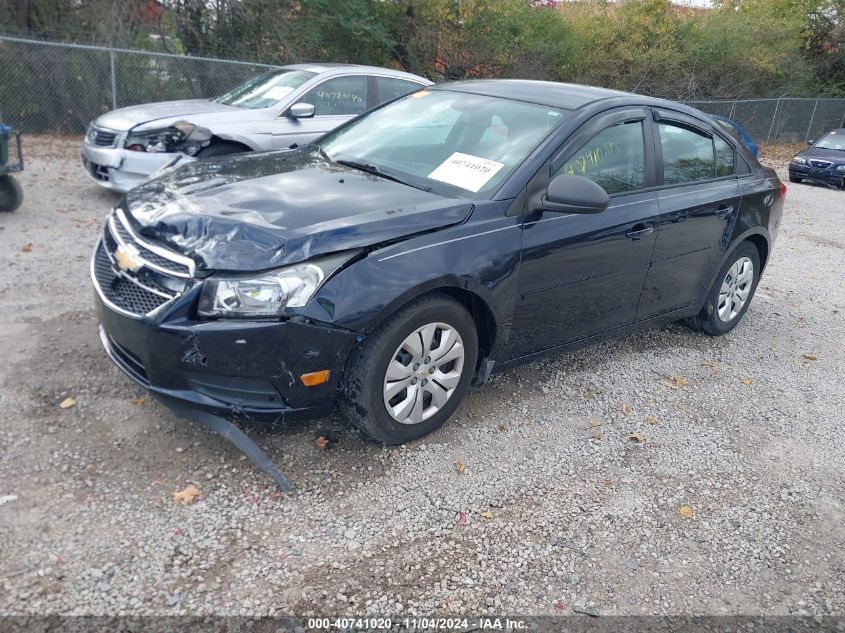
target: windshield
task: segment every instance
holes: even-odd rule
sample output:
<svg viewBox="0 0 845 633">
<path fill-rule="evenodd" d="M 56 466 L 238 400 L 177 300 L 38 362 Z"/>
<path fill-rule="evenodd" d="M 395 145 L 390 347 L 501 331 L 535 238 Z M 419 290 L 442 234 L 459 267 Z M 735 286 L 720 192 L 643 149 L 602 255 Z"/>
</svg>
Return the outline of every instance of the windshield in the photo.
<svg viewBox="0 0 845 633">
<path fill-rule="evenodd" d="M 452 197 L 489 197 L 546 136 L 566 118 L 566 111 L 553 108 L 504 99 L 444 90 L 421 90 L 363 116 L 347 126 L 324 137 L 320 147 L 332 160 L 357 164 L 412 185 Z"/>
<path fill-rule="evenodd" d="M 284 69 L 279 69 L 266 72 L 255 76 L 223 95 L 215 99 L 215 101 L 228 105 L 252 109 L 257 109 L 271 107 L 316 74 L 308 71 Z"/>
<path fill-rule="evenodd" d="M 815 147 L 824 149 L 839 150 L 845 150 L 845 133 L 842 132 L 832 131 L 815 143 Z"/>
</svg>

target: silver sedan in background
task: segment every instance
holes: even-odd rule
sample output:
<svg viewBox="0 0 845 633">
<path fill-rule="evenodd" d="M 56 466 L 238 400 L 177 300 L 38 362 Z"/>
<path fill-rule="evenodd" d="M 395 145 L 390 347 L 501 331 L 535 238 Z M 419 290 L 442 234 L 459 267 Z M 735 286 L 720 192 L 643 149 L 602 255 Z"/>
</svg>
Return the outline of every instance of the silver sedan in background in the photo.
<svg viewBox="0 0 845 633">
<path fill-rule="evenodd" d="M 249 151 L 281 149 L 309 142 L 371 108 L 432 83 L 425 78 L 408 73 L 370 66 L 322 63 L 289 65 L 257 75 L 218 98 L 164 102 L 122 108 L 104 114 L 91 123 L 83 143 L 82 156 L 87 174 L 99 185 L 125 193 L 182 154 L 202 158 Z M 198 142 L 191 133 L 193 126 L 210 129 L 211 136 L 206 135 Z"/>
</svg>

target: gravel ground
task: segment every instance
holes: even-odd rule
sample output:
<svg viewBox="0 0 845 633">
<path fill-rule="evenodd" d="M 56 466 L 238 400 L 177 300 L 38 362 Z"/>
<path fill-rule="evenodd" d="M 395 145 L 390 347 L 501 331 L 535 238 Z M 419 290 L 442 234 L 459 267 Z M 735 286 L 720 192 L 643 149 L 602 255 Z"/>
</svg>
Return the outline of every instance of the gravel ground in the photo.
<svg viewBox="0 0 845 633">
<path fill-rule="evenodd" d="M 295 484 L 295 493 L 284 497 L 230 445 L 153 403 L 106 359 L 98 343 L 86 264 L 103 218 L 117 198 L 83 179 L 76 143 L 27 138 L 28 168 L 21 177 L 28 200 L 17 213 L 0 216 L 0 429 L 0 613 L 127 614 L 426 614 L 471 613 L 568 614 L 579 608 L 612 614 L 842 614 L 845 606 L 843 387 L 845 375 L 845 193 L 806 185 L 790 185 L 781 236 L 753 304 L 742 322 L 729 336 L 711 339 L 673 324 L 507 372 L 470 395 L 447 427 L 414 445 L 391 449 L 366 441 L 335 418 L 274 429 L 248 428 Z M 192 483 L 202 493 L 190 504 L 175 504 L 172 493 Z M 320 435 L 332 440 L 328 448 L 314 446 Z"/>
</svg>

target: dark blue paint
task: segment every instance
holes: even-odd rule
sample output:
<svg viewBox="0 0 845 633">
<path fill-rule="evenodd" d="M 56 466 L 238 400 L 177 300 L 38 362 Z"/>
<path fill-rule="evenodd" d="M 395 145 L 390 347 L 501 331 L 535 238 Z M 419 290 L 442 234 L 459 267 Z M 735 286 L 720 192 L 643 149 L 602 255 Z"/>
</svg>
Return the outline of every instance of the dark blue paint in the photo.
<svg viewBox="0 0 845 633">
<path fill-rule="evenodd" d="M 757 239 L 769 253 L 783 212 L 775 172 L 758 164 L 738 142 L 728 141 L 751 167 L 748 174 L 681 186 L 663 186 L 652 129 L 652 108 L 709 126 L 707 117 L 693 109 L 666 101 L 591 89 L 578 92 L 566 104 L 576 109 L 488 201 L 446 198 L 339 166 L 308 150 L 235 157 L 168 176 L 129 193 L 125 205 L 146 234 L 181 250 L 209 269 L 261 270 L 352 247 L 363 249 L 362 256 L 328 280 L 305 307 L 278 321 L 201 321 L 196 318 L 196 288 L 155 320 L 126 318 L 100 306 L 102 325 L 113 338 L 142 359 L 149 376 L 140 382 L 163 397 L 176 398 L 218 413 L 268 419 L 319 415 L 331 410 L 349 354 L 398 308 L 428 291 L 444 290 L 469 304 L 487 339 L 478 366 L 496 372 L 538 356 L 573 348 L 664 320 L 697 314 L 721 264 L 742 239 Z M 646 190 L 612 197 L 609 209 L 599 214 L 567 215 L 541 210 L 539 203 L 560 156 L 599 126 L 622 117 L 642 117 L 646 141 Z M 514 97 L 554 105 L 564 89 L 530 82 Z M 449 88 L 503 95 L 515 86 L 509 82 L 461 82 Z M 309 390 L 298 383 L 299 374 L 330 368 L 331 382 Z M 279 394 L 280 402 L 258 407 L 254 399 L 268 396 L 263 380 Z M 241 402 L 223 396 L 229 376 L 234 392 L 242 387 Z M 183 360 L 194 349 L 207 361 L 200 366 Z M 184 205 L 184 213 L 161 213 L 166 205 Z"/>
</svg>

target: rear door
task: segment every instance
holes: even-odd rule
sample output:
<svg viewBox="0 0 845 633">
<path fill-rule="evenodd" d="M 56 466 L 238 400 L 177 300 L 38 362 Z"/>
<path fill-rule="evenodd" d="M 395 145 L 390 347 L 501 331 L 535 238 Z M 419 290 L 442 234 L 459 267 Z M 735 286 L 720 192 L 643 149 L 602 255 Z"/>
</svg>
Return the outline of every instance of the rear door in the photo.
<svg viewBox="0 0 845 633">
<path fill-rule="evenodd" d="M 520 272 L 521 299 L 516 306 L 510 342 L 515 356 L 539 351 L 632 323 L 654 248 L 658 215 L 656 192 L 648 189 L 654 185 L 653 150 L 650 111 L 643 108 L 624 108 L 597 115 L 566 141 L 555 159 L 542 169 L 528 185 L 524 220 L 522 260 Z M 558 174 L 572 174 L 586 177 L 600 184 L 610 194 L 611 202 L 607 210 L 598 214 L 565 214 L 537 210 L 551 179 Z"/>
<path fill-rule="evenodd" d="M 641 320 L 689 306 L 696 301 L 720 261 L 738 216 L 741 196 L 736 174 L 735 149 L 712 126 L 692 117 L 668 111 L 656 111 L 654 126 L 658 181 L 663 185 L 659 190 L 657 200 L 660 211 L 657 236 L 652 265 L 644 285 L 637 316 Z"/>
</svg>

